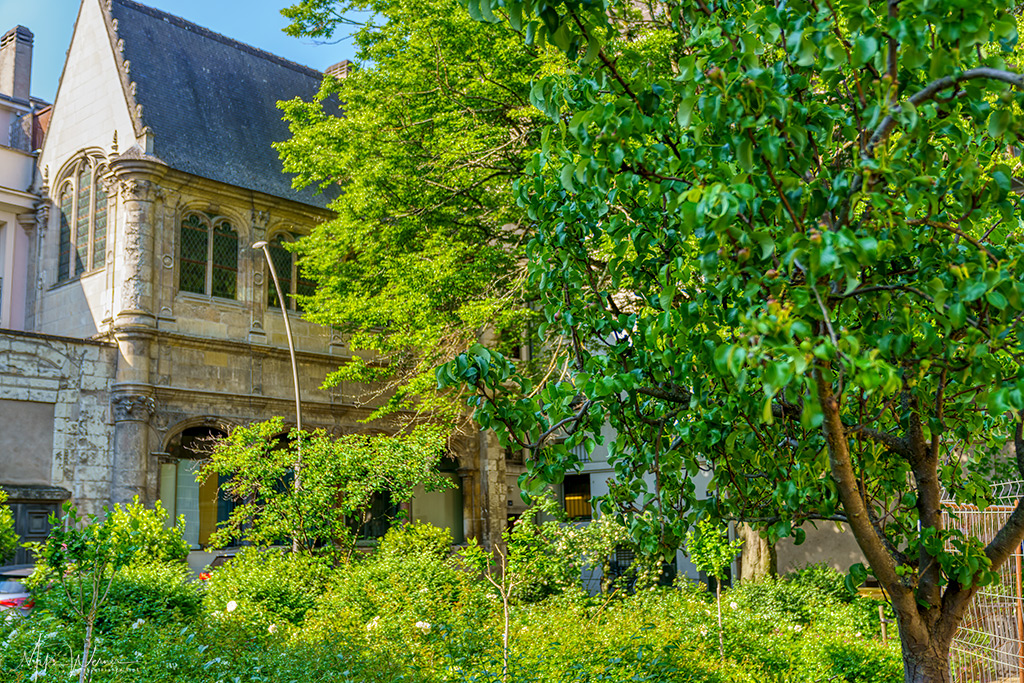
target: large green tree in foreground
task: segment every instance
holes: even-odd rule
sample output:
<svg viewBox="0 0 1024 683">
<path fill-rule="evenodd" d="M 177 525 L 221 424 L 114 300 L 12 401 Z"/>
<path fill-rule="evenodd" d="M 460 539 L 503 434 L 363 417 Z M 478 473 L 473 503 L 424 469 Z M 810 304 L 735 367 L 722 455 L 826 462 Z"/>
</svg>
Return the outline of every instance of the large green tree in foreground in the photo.
<svg viewBox="0 0 1024 683">
<path fill-rule="evenodd" d="M 352 2 L 305 0 L 283 12 L 293 21 L 290 32 L 325 40 L 346 27 L 345 15 L 365 18 L 353 34 L 359 61 L 344 79 L 327 79 L 317 100 L 281 103 L 294 137 L 279 145 L 286 171 L 295 172 L 297 185 L 341 186 L 342 194 L 331 205 L 338 215 L 299 243 L 302 271 L 318 285 L 314 296 L 304 302 L 306 317 L 348 333 L 352 349 L 370 352 L 371 363 L 358 359 L 342 368 L 331 380 L 367 382 L 392 398 L 385 409 L 419 408 L 459 415 L 462 409 L 435 391 L 433 368 L 478 341 L 489 329 L 506 350 L 519 343 L 531 311 L 524 305 L 523 210 L 516 206 L 510 183 L 523 170 L 543 119 L 529 103 L 530 80 L 544 66 L 543 51 L 526 45 L 512 29 L 481 26 L 465 14 L 454 0 L 356 0 Z M 546 61 L 562 60 L 550 50 Z"/>
<path fill-rule="evenodd" d="M 570 446 L 591 443 L 606 422 L 618 431 L 610 450 L 617 481 L 603 507 L 625 515 L 636 538 L 651 551 L 674 548 L 698 515 L 750 520 L 772 538 L 803 533 L 801 526 L 819 519 L 847 522 L 896 611 L 908 681 L 949 681 L 949 644 L 970 602 L 1024 539 L 1024 501 L 993 538 L 974 538 L 943 522 L 942 500 L 985 505 L 990 473 L 1006 451 L 1024 478 L 1024 248 L 1018 196 L 1013 193 L 1023 80 L 1012 65 L 1017 38 L 1013 3 L 952 0 L 791 0 L 702 0 L 647 3 L 622 0 L 468 0 L 468 14 L 521 30 L 529 43 L 551 42 L 576 61 L 576 72 L 537 79 L 530 98 L 550 119 L 518 190 L 535 230 L 529 245 L 531 283 L 541 292 L 547 339 L 570 339 L 563 380 L 536 389 L 504 357 L 477 348 L 439 370 L 440 383 L 472 386 L 480 424 L 496 428 L 506 441 L 536 448 L 537 481 L 554 480 L 577 463 Z M 703 467 L 712 470 L 712 497 L 696 501 L 691 477 Z"/>
</svg>

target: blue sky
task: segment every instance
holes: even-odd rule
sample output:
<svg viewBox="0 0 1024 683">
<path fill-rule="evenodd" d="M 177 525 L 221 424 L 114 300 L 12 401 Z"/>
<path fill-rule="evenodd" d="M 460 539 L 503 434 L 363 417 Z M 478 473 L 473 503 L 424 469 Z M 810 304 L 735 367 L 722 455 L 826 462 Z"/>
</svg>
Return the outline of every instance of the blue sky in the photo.
<svg viewBox="0 0 1024 683">
<path fill-rule="evenodd" d="M 280 15 L 280 9 L 290 4 L 289 0 L 140 0 L 145 4 L 178 16 L 232 38 L 255 46 L 293 61 L 321 70 L 334 63 L 353 56 L 353 48 L 349 41 L 333 44 L 317 44 L 307 39 L 292 38 L 282 32 L 288 21 Z M 69 43 L 80 0 L 0 0 L 0 33 L 20 24 L 28 27 L 34 34 L 33 76 L 32 94 L 52 103 Z"/>
</svg>

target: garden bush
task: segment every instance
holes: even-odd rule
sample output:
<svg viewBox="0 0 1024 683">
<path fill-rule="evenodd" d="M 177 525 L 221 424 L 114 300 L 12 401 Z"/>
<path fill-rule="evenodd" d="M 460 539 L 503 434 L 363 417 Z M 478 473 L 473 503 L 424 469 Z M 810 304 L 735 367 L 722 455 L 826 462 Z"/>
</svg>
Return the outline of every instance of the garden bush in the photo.
<svg viewBox="0 0 1024 683">
<path fill-rule="evenodd" d="M 228 620 L 234 624 L 261 631 L 272 625 L 300 624 L 328 583 L 331 572 L 322 560 L 277 549 L 259 549 L 250 547 L 242 549 L 235 557 L 213 573 L 208 581 L 203 603 L 205 612 L 215 619 Z"/>
<path fill-rule="evenodd" d="M 133 563 L 120 569 L 114 576 L 107 600 L 100 608 L 95 627 L 102 632 L 129 626 L 140 620 L 162 625 L 189 622 L 201 614 L 202 587 L 193 577 L 187 565 L 181 562 L 166 563 L 143 561 Z M 79 620 L 73 613 L 64 590 L 58 583 L 52 583 L 47 588 L 36 592 L 36 610 L 49 612 L 63 621 L 76 624 Z M 67 588 L 74 596 L 79 586 L 71 581 Z"/>
<path fill-rule="evenodd" d="M 172 525 L 168 525 L 169 514 L 158 499 L 152 509 L 140 503 L 137 495 L 132 502 L 124 505 L 114 505 L 107 513 L 113 528 L 113 542 L 128 542 L 135 547 L 134 560 L 145 562 L 151 561 L 164 562 L 187 559 L 190 548 L 184 537 L 184 516 L 180 516 Z"/>
<path fill-rule="evenodd" d="M 0 564 L 4 564 L 13 557 L 17 549 L 19 538 L 14 529 L 15 523 L 10 507 L 6 505 L 7 497 L 7 493 L 0 488 Z"/>
<path fill-rule="evenodd" d="M 680 579 L 674 587 L 648 587 L 632 594 L 621 590 L 589 596 L 577 582 L 541 599 L 510 603 L 508 674 L 503 673 L 503 605 L 494 587 L 464 565 L 460 554 L 450 554 L 448 533 L 422 525 L 408 525 L 389 532 L 376 551 L 331 568 L 310 557 L 277 550 L 246 549 L 212 576 L 205 590 L 180 563 L 134 563 L 119 571 L 97 624 L 92 683 L 122 682 L 127 670 L 135 683 L 246 681 L 358 681 L 420 683 L 545 683 L 645 681 L 651 683 L 811 683 L 828 680 L 844 683 L 896 683 L 902 677 L 898 643 L 881 644 L 877 636 L 877 603 L 836 591 L 836 573 L 816 566 L 782 579 L 751 582 L 723 592 L 725 658 L 719 656 L 714 597 L 704 585 Z M 27 682 L 42 669 L 48 673 L 38 680 L 62 680 L 77 667 L 72 656 L 82 643 L 82 625 L 65 619 L 53 591 L 40 597 L 40 607 L 29 619 L 0 620 L 0 667 L 13 683 Z M 542 564 L 525 563 L 516 570 L 527 571 Z"/>
<path fill-rule="evenodd" d="M 795 585 L 816 589 L 823 595 L 828 597 L 837 602 L 852 602 L 857 595 L 846 588 L 846 578 L 844 574 L 824 563 L 812 563 L 786 574 L 783 578 L 788 582 Z"/>
<path fill-rule="evenodd" d="M 377 555 L 383 557 L 419 556 L 437 559 L 446 557 L 451 554 L 451 550 L 453 539 L 450 531 L 427 523 L 415 522 L 409 524 L 397 525 L 388 530 L 377 549 Z"/>
</svg>

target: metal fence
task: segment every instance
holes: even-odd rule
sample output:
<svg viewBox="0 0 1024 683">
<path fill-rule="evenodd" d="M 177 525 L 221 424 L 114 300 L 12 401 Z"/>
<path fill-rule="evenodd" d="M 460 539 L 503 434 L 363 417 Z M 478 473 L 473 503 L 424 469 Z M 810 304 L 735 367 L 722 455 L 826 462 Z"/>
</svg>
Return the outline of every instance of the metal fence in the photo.
<svg viewBox="0 0 1024 683">
<path fill-rule="evenodd" d="M 966 614 L 951 647 L 952 674 L 955 683 L 1024 683 L 1024 592 L 1022 588 L 1022 547 L 1018 549 L 999 570 L 1000 581 L 979 591 Z M 945 502 L 943 515 L 946 528 L 957 528 L 986 542 L 992 539 L 1013 511 L 1017 501 L 1024 493 L 1024 482 L 1011 482 L 995 487 L 995 503 L 982 510 L 974 506 Z"/>
</svg>

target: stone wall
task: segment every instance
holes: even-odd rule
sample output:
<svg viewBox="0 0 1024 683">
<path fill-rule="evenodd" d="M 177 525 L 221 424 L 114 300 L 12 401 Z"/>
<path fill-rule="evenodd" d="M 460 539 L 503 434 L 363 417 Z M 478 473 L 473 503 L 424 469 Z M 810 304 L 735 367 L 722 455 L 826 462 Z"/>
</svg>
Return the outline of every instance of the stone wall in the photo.
<svg viewBox="0 0 1024 683">
<path fill-rule="evenodd" d="M 114 375 L 117 350 L 113 344 L 10 331 L 0 331 L 0 484 L 41 487 L 59 487 L 67 490 L 85 512 L 97 512 L 110 496 L 112 428 L 110 412 L 110 386 Z"/>
</svg>

